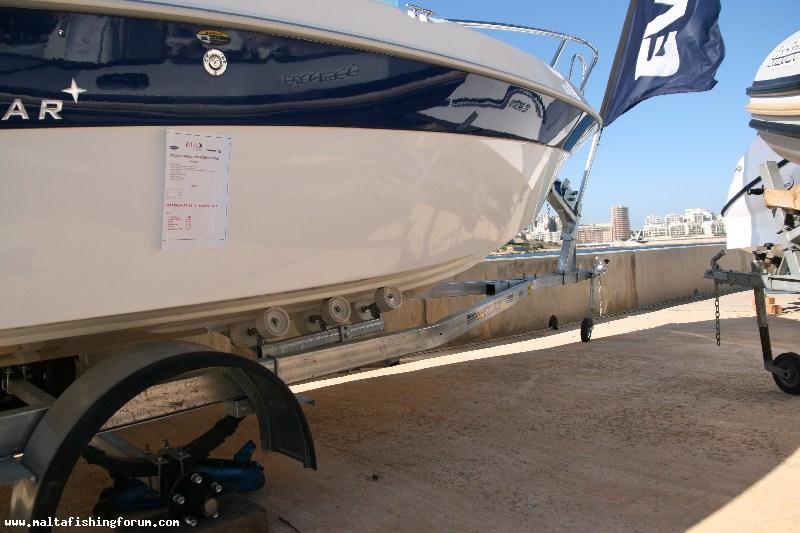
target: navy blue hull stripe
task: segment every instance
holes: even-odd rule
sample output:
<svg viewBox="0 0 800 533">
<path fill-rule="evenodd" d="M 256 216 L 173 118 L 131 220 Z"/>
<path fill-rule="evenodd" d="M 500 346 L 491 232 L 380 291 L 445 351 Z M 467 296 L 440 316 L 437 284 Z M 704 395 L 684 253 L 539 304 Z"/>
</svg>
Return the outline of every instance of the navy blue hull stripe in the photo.
<svg viewBox="0 0 800 533">
<path fill-rule="evenodd" d="M 329 44 L 206 25 L 126 17 L 0 7 L 0 129 L 72 127 L 76 126 L 215 125 L 314 126 L 430 131 L 525 140 L 563 148 L 595 123 L 580 108 L 535 91 L 447 67 Z"/>
</svg>

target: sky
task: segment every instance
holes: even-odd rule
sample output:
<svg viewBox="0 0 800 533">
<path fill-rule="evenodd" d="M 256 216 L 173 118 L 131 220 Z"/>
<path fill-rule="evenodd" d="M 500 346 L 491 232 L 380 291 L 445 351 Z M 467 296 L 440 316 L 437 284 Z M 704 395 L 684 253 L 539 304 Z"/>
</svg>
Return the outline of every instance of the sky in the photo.
<svg viewBox="0 0 800 533">
<path fill-rule="evenodd" d="M 604 131 L 584 202 L 582 222 L 608 222 L 612 205 L 621 204 L 629 207 L 632 227 L 640 228 L 647 214 L 682 213 L 685 208 L 704 207 L 718 214 L 725 200 L 733 171 L 740 156 L 746 151 L 756 134 L 748 125 L 746 88 L 751 85 L 759 66 L 773 48 L 800 28 L 800 0 L 722 0 L 720 26 L 727 54 L 717 73 L 718 84 L 709 92 L 658 96 L 642 102 L 619 118 Z M 599 48 L 600 56 L 585 91 L 588 101 L 599 111 L 628 4 L 623 0 L 417 0 L 413 2 L 435 11 L 443 18 L 504 22 L 556 30 L 583 37 Z M 541 38 L 508 32 L 491 32 L 493 36 L 549 60 L 556 46 Z M 578 151 L 564 167 L 561 175 L 578 184 L 586 154 Z"/>
</svg>

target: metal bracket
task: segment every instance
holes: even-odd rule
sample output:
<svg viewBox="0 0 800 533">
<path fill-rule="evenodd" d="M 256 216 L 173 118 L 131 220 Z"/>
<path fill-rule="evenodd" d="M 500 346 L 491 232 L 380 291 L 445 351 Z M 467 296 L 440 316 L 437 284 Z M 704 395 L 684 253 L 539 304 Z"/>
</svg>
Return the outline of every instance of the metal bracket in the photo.
<svg viewBox="0 0 800 533">
<path fill-rule="evenodd" d="M 563 273 L 573 272 L 577 270 L 576 250 L 577 242 L 577 231 L 581 214 L 583 199 L 591 172 L 603 129 L 598 128 L 593 135 L 591 147 L 584 168 L 581 184 L 573 203 L 567 198 L 572 194 L 564 187 L 553 185 L 548 195 L 548 201 L 560 217 L 562 224 L 562 244 L 557 266 L 556 272 Z"/>
<path fill-rule="evenodd" d="M 107 452 L 117 453 L 128 457 L 135 458 L 153 456 L 146 451 L 140 449 L 129 441 L 116 433 L 110 431 L 97 434 L 91 441 L 91 445 L 97 448 Z"/>
<path fill-rule="evenodd" d="M 249 400 L 245 399 L 234 399 L 226 403 L 228 414 L 237 418 L 243 418 L 250 415 L 255 414 L 255 408 Z"/>
<path fill-rule="evenodd" d="M 351 325 L 343 325 L 315 333 L 301 336 L 281 341 L 261 344 L 258 348 L 259 359 L 267 358 L 274 359 L 283 356 L 300 353 L 328 345 L 344 343 L 358 337 L 384 330 L 384 323 L 382 318 L 374 319 Z"/>
<path fill-rule="evenodd" d="M 773 292 L 777 292 L 800 293 L 800 278 L 796 278 L 787 276 L 778 276 L 756 273 L 749 273 L 730 271 L 724 271 L 718 268 L 705 271 L 704 278 L 734 286 L 757 288 Z"/>
<path fill-rule="evenodd" d="M 515 285 L 528 280 L 532 278 L 517 278 L 519 279 L 501 280 L 471 281 L 459 281 L 443 282 L 430 289 L 420 292 L 412 292 L 405 295 L 408 300 L 468 296 L 493 296 Z"/>
<path fill-rule="evenodd" d="M 55 400 L 55 398 L 22 377 L 14 376 L 10 376 L 7 382 L 7 393 L 15 396 L 25 403 L 30 406 L 39 405 L 50 406 Z"/>
<path fill-rule="evenodd" d="M 793 277 L 800 278 L 800 228 L 796 221 L 796 217 L 783 208 L 774 208 L 773 217 L 777 230 L 779 244 L 783 247 L 784 254 L 780 272 L 788 274 Z M 762 180 L 765 189 L 787 190 L 777 163 L 773 161 L 767 161 L 762 164 L 761 171 Z"/>
</svg>

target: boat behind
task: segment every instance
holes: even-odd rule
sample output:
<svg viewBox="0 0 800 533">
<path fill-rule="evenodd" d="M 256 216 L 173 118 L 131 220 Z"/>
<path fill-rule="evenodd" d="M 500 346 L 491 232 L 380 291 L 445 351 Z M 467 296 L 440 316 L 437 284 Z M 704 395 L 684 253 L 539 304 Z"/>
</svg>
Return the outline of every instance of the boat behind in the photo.
<svg viewBox="0 0 800 533">
<path fill-rule="evenodd" d="M 752 115 L 751 125 L 776 153 L 789 161 L 800 164 L 800 30 L 779 44 L 768 56 L 757 72 L 753 85 L 746 91 L 751 98 L 747 108 Z"/>
</svg>

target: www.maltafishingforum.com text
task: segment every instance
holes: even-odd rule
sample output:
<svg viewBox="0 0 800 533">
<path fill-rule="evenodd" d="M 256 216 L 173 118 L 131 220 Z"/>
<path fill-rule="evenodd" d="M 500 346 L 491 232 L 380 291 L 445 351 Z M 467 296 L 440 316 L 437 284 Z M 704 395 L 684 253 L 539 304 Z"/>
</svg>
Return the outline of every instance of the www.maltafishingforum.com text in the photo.
<svg viewBox="0 0 800 533">
<path fill-rule="evenodd" d="M 101 527 L 114 529 L 120 527 L 152 527 L 156 528 L 173 527 L 179 527 L 182 523 L 177 519 L 162 519 L 158 520 L 148 519 L 130 519 L 122 517 L 112 518 L 113 519 L 91 517 L 87 518 L 74 516 L 66 518 L 50 517 L 43 519 L 21 520 L 9 519 L 5 520 L 5 527 L 22 527 L 26 528 L 37 527 Z"/>
</svg>

